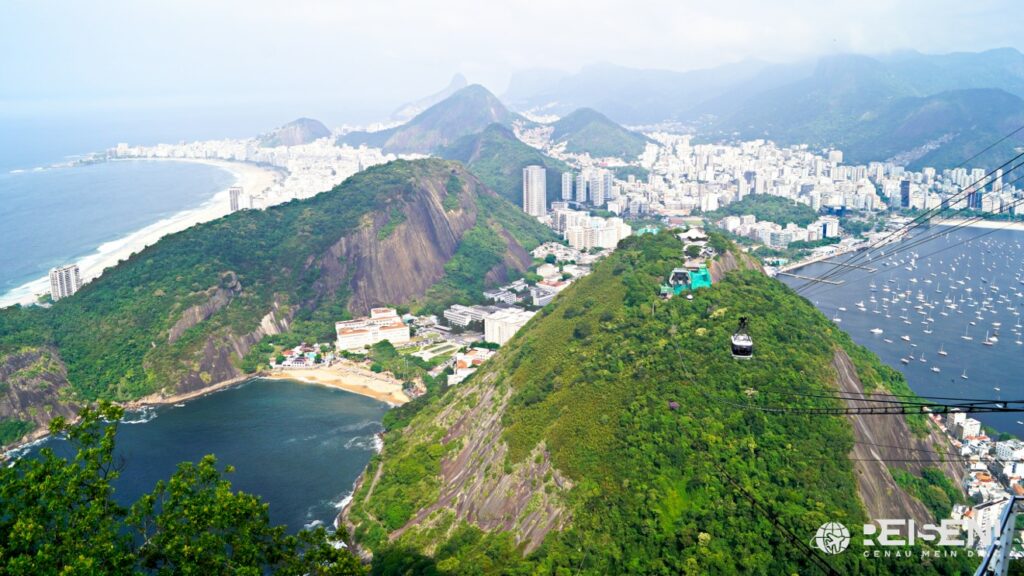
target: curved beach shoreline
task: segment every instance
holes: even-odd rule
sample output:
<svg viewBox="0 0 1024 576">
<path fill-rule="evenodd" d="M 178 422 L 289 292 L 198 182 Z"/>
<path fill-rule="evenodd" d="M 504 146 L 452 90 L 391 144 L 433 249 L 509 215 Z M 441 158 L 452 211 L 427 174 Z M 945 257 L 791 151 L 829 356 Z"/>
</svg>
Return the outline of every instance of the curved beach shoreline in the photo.
<svg viewBox="0 0 1024 576">
<path fill-rule="evenodd" d="M 190 208 L 131 233 L 119 239 L 100 245 L 95 252 L 77 261 L 83 283 L 99 277 L 105 269 L 155 243 L 164 236 L 184 230 L 196 224 L 220 218 L 230 212 L 230 191 L 225 188 L 197 207 Z M 233 174 L 235 179 L 231 186 L 242 186 L 247 193 L 257 193 L 267 189 L 282 179 L 282 173 L 248 163 L 200 159 L 134 159 L 130 161 L 164 161 L 198 163 L 220 168 Z M 49 292 L 49 282 L 47 276 L 23 284 L 0 297 L 0 308 L 17 304 L 30 304 L 35 302 L 38 296 Z"/>
</svg>

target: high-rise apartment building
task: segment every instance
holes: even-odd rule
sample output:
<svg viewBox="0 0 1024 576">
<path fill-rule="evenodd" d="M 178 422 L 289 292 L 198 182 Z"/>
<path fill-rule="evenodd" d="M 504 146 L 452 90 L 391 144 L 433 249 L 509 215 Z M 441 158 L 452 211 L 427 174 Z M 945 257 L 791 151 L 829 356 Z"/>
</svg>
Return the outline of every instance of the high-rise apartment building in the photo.
<svg viewBox="0 0 1024 576">
<path fill-rule="evenodd" d="M 573 185 L 574 177 L 572 171 L 567 171 L 562 174 L 561 179 L 561 200 L 570 201 L 573 199 Z"/>
<path fill-rule="evenodd" d="M 81 283 L 80 271 L 77 264 L 72 264 L 66 266 L 50 269 L 49 276 L 51 291 L 51 298 L 55 301 L 72 295 L 80 289 Z"/>
<path fill-rule="evenodd" d="M 239 210 L 241 206 L 241 196 L 244 189 L 240 186 L 233 186 L 229 189 L 230 203 L 230 211 L 235 212 Z"/>
<path fill-rule="evenodd" d="M 526 213 L 536 217 L 543 216 L 546 214 L 547 201 L 546 196 L 546 171 L 542 166 L 533 165 L 523 168 L 523 209 Z"/>
</svg>

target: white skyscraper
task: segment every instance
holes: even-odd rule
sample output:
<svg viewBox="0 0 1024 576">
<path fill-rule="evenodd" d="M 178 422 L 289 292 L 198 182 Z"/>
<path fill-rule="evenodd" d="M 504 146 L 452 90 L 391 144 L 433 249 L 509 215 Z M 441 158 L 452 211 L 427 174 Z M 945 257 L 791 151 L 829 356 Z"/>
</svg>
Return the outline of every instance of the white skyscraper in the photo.
<svg viewBox="0 0 1024 576">
<path fill-rule="evenodd" d="M 240 208 L 240 198 L 244 189 L 240 186 L 234 186 L 229 189 L 230 201 L 230 212 L 237 212 Z"/>
<path fill-rule="evenodd" d="M 562 174 L 561 183 L 561 199 L 568 201 L 573 199 L 573 182 L 574 178 L 572 172 L 568 171 Z"/>
<path fill-rule="evenodd" d="M 523 168 L 523 210 L 530 215 L 537 217 L 545 215 L 547 203 L 546 198 L 546 171 L 542 166 L 532 165 Z"/>
<path fill-rule="evenodd" d="M 55 301 L 73 295 L 81 286 L 81 281 L 79 267 L 75 264 L 65 266 L 51 269 L 49 273 L 49 277 L 51 289 L 51 298 Z"/>
<path fill-rule="evenodd" d="M 588 183 L 590 202 L 593 206 L 598 207 L 603 206 L 611 194 L 612 176 L 609 171 L 602 169 L 597 169 L 589 173 Z"/>
<path fill-rule="evenodd" d="M 586 202 L 588 198 L 587 193 L 587 185 L 588 175 L 586 169 L 577 175 L 576 179 L 575 200 L 580 203 Z"/>
</svg>

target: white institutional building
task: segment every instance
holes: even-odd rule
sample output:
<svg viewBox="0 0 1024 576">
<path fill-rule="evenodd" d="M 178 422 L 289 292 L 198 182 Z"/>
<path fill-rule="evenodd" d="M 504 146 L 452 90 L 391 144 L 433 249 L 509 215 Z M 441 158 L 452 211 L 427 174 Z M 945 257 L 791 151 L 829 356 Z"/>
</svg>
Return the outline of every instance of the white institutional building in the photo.
<svg viewBox="0 0 1024 576">
<path fill-rule="evenodd" d="M 79 267 L 75 264 L 65 266 L 51 269 L 49 274 L 51 297 L 54 301 L 70 296 L 77 292 L 81 286 L 81 280 Z"/>
<path fill-rule="evenodd" d="M 336 323 L 337 347 L 342 350 L 359 350 L 386 339 L 393 345 L 409 342 L 410 338 L 410 332 L 409 328 L 398 315 L 396 310 L 391 308 L 372 308 L 370 316 Z"/>
<path fill-rule="evenodd" d="M 532 317 L 535 313 L 516 308 L 507 308 L 495 312 L 484 317 L 484 337 L 485 341 L 502 345 L 512 338 Z"/>
<path fill-rule="evenodd" d="M 523 168 L 523 210 L 532 216 L 539 217 L 546 215 L 547 211 L 546 184 L 546 172 L 545 167 L 534 165 Z"/>
</svg>

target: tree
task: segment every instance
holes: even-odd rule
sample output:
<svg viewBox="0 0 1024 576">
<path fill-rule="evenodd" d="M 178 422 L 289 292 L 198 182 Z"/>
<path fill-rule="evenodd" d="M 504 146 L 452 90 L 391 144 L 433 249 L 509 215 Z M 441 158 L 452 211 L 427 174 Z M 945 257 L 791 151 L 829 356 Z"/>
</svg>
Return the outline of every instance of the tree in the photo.
<svg viewBox="0 0 1024 576">
<path fill-rule="evenodd" d="M 136 574 L 142 572 L 162 574 L 274 574 L 361 575 L 367 572 L 358 559 L 346 550 L 334 547 L 337 538 L 321 529 L 286 536 L 283 526 L 270 525 L 267 505 L 257 497 L 232 490 L 230 482 L 223 479 L 214 456 L 206 456 L 197 464 L 183 463 L 169 480 L 159 482 L 154 491 L 125 509 L 114 501 L 112 483 L 120 474 L 114 451 L 117 423 L 124 410 L 108 404 L 83 409 L 79 423 L 72 425 L 57 417 L 51 424 L 51 433 L 64 435 L 78 450 L 72 461 L 57 457 L 51 449 L 45 447 L 38 458 L 21 458 L 9 467 L 0 468 L 0 574 Z"/>
<path fill-rule="evenodd" d="M 700 245 L 694 244 L 690 244 L 685 249 L 685 253 L 687 257 L 692 258 L 696 258 L 700 255 L 701 249 Z"/>
<path fill-rule="evenodd" d="M 556 262 L 556 258 L 554 254 L 549 253 L 545 256 L 544 261 L 549 264 L 555 264 Z"/>
</svg>

